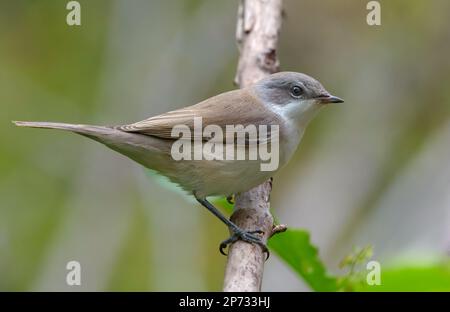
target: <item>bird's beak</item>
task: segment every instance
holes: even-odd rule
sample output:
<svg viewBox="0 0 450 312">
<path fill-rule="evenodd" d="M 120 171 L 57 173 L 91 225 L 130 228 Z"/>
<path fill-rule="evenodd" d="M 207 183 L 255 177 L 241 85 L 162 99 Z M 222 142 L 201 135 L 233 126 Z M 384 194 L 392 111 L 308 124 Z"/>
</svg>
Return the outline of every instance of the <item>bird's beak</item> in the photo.
<svg viewBox="0 0 450 312">
<path fill-rule="evenodd" d="M 344 101 L 344 100 L 336 96 L 330 95 L 327 95 L 316 98 L 323 104 L 336 103 L 343 103 Z"/>
</svg>

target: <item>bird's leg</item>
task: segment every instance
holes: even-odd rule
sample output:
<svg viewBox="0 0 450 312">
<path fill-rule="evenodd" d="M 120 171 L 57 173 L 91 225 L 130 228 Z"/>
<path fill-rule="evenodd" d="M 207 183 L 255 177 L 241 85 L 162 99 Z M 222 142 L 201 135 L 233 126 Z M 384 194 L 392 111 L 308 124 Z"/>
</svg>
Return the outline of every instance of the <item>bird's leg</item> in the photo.
<svg viewBox="0 0 450 312">
<path fill-rule="evenodd" d="M 263 234 L 263 231 L 259 230 L 251 231 L 246 231 L 240 228 L 235 224 L 224 216 L 217 208 L 204 198 L 197 197 L 194 192 L 195 197 L 199 203 L 210 211 L 231 229 L 233 233 L 230 237 L 221 243 L 219 249 L 222 254 L 225 255 L 224 249 L 229 245 L 239 240 L 241 240 L 249 243 L 253 243 L 258 245 L 262 248 L 263 252 L 267 253 L 267 259 L 269 256 L 269 251 L 266 245 L 262 241 L 260 237 L 254 234 Z"/>
</svg>

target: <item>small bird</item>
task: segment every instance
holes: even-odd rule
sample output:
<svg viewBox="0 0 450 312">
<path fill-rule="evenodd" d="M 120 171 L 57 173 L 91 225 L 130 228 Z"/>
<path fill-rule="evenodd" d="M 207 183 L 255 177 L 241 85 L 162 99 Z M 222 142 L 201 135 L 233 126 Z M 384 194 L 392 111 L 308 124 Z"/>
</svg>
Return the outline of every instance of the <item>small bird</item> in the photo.
<svg viewBox="0 0 450 312">
<path fill-rule="evenodd" d="M 267 248 L 260 238 L 261 231 L 244 231 L 227 218 L 207 200 L 208 196 L 228 196 L 246 191 L 262 183 L 271 177 L 284 165 L 288 162 L 299 144 L 308 123 L 325 104 L 343 102 L 343 100 L 330 94 L 318 81 L 307 75 L 294 72 L 280 72 L 266 77 L 248 87 L 223 93 L 191 106 L 172 111 L 131 124 L 115 126 L 105 126 L 43 122 L 12 121 L 18 126 L 25 127 L 58 129 L 70 131 L 97 141 L 143 165 L 160 173 L 179 185 L 216 216 L 232 230 L 232 235 L 220 244 L 220 253 L 225 254 L 223 250 L 231 243 L 240 240 L 258 245 L 267 253 Z M 258 147 L 276 142 L 278 147 L 279 165 L 273 170 L 261 170 L 262 157 L 255 159 L 186 159 L 176 160 L 173 156 L 173 145 L 180 137 L 173 137 L 173 130 L 182 125 L 195 133 L 191 140 L 197 139 L 201 142 L 207 142 L 213 139 L 202 131 L 197 135 L 194 122 L 196 118 L 202 120 L 201 131 L 214 124 L 223 130 L 225 138 L 214 142 L 225 146 L 230 142 L 225 139 L 236 134 L 226 132 L 229 125 L 256 126 L 276 126 L 278 130 L 275 135 L 251 141 L 247 136 L 244 143 L 247 156 L 249 152 L 249 146 L 252 142 Z M 234 136 L 232 142 L 237 143 Z"/>
</svg>

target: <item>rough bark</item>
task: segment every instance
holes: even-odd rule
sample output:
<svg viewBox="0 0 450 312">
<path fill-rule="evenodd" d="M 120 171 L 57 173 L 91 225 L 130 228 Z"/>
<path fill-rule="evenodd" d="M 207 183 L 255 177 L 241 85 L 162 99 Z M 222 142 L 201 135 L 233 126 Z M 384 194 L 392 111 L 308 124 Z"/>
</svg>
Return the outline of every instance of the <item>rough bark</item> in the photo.
<svg viewBox="0 0 450 312">
<path fill-rule="evenodd" d="M 236 84 L 242 87 L 252 84 L 262 78 L 277 71 L 279 66 L 276 51 L 282 18 L 282 0 L 241 0 L 238 11 L 236 38 L 240 54 L 237 72 L 235 80 Z M 224 291 L 260 291 L 261 287 L 265 260 L 265 256 L 259 246 L 238 241 L 230 246 L 229 250 L 224 282 Z M 273 234 L 273 218 L 269 211 L 270 205 L 270 194 L 273 182 L 269 180 L 247 192 L 237 195 L 234 212 L 230 219 L 240 227 L 247 230 L 260 230 L 265 231 L 262 238 L 265 243 Z"/>
</svg>

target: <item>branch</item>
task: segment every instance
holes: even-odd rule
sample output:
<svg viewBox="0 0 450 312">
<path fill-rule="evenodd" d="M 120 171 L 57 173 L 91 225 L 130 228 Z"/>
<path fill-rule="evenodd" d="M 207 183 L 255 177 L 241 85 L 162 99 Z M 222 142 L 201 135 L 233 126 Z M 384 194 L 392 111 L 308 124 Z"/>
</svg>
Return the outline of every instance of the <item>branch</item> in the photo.
<svg viewBox="0 0 450 312">
<path fill-rule="evenodd" d="M 281 26 L 282 14 L 282 0 L 241 0 L 238 11 L 236 38 L 240 54 L 235 83 L 241 87 L 245 87 L 278 70 L 279 64 L 276 54 L 277 43 Z M 230 246 L 225 273 L 224 286 L 224 291 L 260 291 L 261 287 L 265 258 L 261 248 L 253 244 L 238 241 Z M 263 240 L 266 244 L 273 233 L 280 232 L 280 228 L 274 228 L 272 215 L 270 213 L 270 194 L 272 187 L 272 179 L 247 192 L 237 195 L 235 209 L 230 219 L 243 229 L 250 230 L 260 229 L 264 231 Z"/>
</svg>

